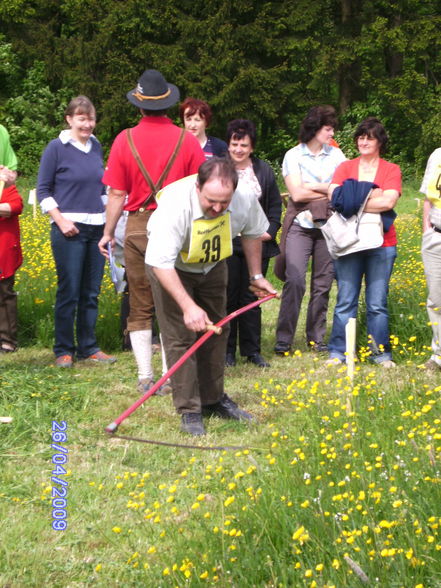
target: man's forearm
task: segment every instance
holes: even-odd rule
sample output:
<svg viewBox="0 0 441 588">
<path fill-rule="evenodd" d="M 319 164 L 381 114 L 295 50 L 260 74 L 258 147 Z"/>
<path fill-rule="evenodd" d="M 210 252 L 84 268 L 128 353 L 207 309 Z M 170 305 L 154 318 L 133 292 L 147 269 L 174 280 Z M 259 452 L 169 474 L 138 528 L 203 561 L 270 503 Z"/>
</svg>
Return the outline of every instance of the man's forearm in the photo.
<svg viewBox="0 0 441 588">
<path fill-rule="evenodd" d="M 175 301 L 184 313 L 194 302 L 185 289 L 175 269 L 164 269 L 153 267 L 153 271 L 160 284 Z"/>
<path fill-rule="evenodd" d="M 242 238 L 242 246 L 247 262 L 250 278 L 250 290 L 259 298 L 261 298 L 268 294 L 275 294 L 276 291 L 270 282 L 263 277 L 262 272 L 262 246 L 261 239 L 250 239 Z"/>
<path fill-rule="evenodd" d="M 112 189 L 110 189 L 108 196 L 108 201 L 106 209 L 106 222 L 104 230 L 104 234 L 113 238 L 114 234 L 115 228 L 121 215 L 123 210 L 126 193 L 125 192 Z"/>
<path fill-rule="evenodd" d="M 250 276 L 256 275 L 262 273 L 262 243 L 260 238 L 254 239 L 242 237 L 242 245 L 244 253 L 247 263 Z"/>
</svg>

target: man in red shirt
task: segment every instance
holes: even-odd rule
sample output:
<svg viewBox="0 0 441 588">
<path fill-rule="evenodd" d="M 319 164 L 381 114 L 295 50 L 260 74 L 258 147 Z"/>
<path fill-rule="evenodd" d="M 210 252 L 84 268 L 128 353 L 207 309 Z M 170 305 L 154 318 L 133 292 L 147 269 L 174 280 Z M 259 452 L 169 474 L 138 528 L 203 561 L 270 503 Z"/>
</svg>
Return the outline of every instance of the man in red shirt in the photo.
<svg viewBox="0 0 441 588">
<path fill-rule="evenodd" d="M 114 230 L 123 210 L 128 211 L 128 215 L 124 246 L 125 267 L 129 288 L 130 313 L 126 324 L 138 368 L 138 389 L 141 394 L 145 392 L 154 384 L 151 358 L 152 320 L 154 305 L 150 285 L 146 274 L 144 257 L 147 245 L 146 225 L 157 205 L 154 195 L 159 188 L 189 175 L 197 173 L 199 166 L 206 160 L 197 138 L 177 127 L 166 115 L 166 110 L 178 102 L 180 97 L 179 90 L 176 86 L 167 82 L 160 72 L 153 70 L 146 70 L 139 79 L 137 87 L 127 93 L 127 100 L 141 110 L 142 118 L 134 128 L 122 131 L 116 138 L 112 146 L 102 182 L 109 186 L 108 201 L 104 233 L 99 245 L 102 254 L 107 257 L 107 244 L 114 245 Z M 135 149 L 151 181 L 147 180 L 129 143 L 128 131 L 130 133 Z M 159 186 L 159 180 L 171 160 L 172 164 Z"/>
</svg>

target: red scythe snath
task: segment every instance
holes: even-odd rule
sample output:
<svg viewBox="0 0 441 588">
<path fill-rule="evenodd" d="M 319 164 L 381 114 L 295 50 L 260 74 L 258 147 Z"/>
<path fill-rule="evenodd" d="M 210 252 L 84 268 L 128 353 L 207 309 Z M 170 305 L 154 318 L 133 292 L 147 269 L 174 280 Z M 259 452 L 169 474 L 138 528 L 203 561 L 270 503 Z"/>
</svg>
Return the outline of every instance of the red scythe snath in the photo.
<svg viewBox="0 0 441 588">
<path fill-rule="evenodd" d="M 233 319 L 251 309 L 278 296 L 279 294 L 275 293 L 266 296 L 251 303 L 231 313 L 222 319 L 215 325 L 209 325 L 207 330 L 183 355 L 149 390 L 110 424 L 105 429 L 106 432 L 113 434 L 117 431 L 119 425 L 150 397 L 168 380 L 202 344 L 215 333 L 220 334 L 222 327 Z"/>
</svg>

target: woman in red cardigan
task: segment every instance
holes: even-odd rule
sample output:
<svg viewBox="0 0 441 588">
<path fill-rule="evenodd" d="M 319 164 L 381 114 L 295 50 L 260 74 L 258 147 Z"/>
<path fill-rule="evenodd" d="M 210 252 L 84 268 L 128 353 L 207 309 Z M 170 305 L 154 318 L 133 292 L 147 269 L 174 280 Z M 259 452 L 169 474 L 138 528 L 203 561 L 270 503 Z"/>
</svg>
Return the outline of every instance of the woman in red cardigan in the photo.
<svg viewBox="0 0 441 588">
<path fill-rule="evenodd" d="M 20 245 L 20 234 L 18 216 L 22 213 L 23 205 L 22 199 L 14 185 L 7 186 L 11 179 L 10 173 L 16 174 L 3 167 L 0 171 L 0 182 L 5 182 L 6 186 L 0 196 L 0 352 L 14 352 L 17 347 L 17 301 L 16 294 L 13 288 L 14 284 L 15 273 L 22 263 L 22 253 Z"/>
<path fill-rule="evenodd" d="M 370 337 L 371 361 L 385 368 L 394 367 L 389 338 L 389 318 L 387 302 L 390 278 L 397 253 L 396 248 L 397 240 L 393 219 L 395 215 L 392 211 L 401 193 L 401 172 L 399 166 L 385 160 L 381 156 L 386 148 L 388 136 L 381 122 L 374 117 L 367 117 L 356 129 L 354 137 L 360 155 L 356 158 L 342 163 L 337 167 L 328 190 L 330 200 L 335 189 L 347 180 L 371 182 L 378 186 L 372 191 L 365 208 L 366 213 L 382 213 L 385 232 L 382 246 L 342 256 L 333 261 L 338 289 L 331 336 L 329 341 L 330 363 L 341 363 L 345 361 L 346 340 L 345 329 L 348 319 L 357 316 L 359 298 L 363 277 L 365 281 L 365 293 L 367 330 Z M 389 220 L 385 222 L 386 215 Z"/>
</svg>

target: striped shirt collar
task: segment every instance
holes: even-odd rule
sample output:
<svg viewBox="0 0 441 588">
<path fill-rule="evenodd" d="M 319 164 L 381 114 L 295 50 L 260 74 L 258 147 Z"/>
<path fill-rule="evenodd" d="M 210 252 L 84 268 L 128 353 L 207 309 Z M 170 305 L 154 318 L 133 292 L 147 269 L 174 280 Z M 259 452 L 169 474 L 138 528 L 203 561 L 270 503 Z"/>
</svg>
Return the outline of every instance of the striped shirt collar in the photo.
<svg viewBox="0 0 441 588">
<path fill-rule="evenodd" d="M 323 145 L 321 150 L 317 154 L 313 154 L 305 143 L 301 143 L 300 146 L 302 155 L 308 156 L 311 157 L 316 157 L 321 155 L 325 155 L 326 156 L 330 155 L 331 149 L 332 149 L 330 145 L 325 144 Z"/>
</svg>

